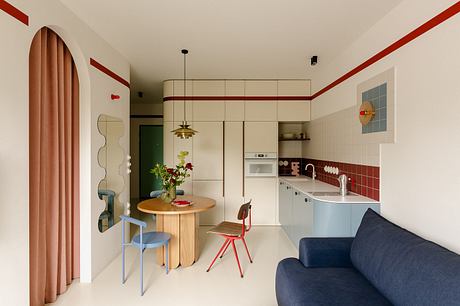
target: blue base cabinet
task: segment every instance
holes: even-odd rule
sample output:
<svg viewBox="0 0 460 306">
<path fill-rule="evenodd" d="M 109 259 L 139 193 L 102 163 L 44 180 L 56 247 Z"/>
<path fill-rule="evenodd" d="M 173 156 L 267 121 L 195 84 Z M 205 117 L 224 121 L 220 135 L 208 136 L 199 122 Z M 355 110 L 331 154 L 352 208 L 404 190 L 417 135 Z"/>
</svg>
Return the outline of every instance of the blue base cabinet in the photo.
<svg viewBox="0 0 460 306">
<path fill-rule="evenodd" d="M 360 224 L 365 211 L 370 208 L 380 214 L 380 204 L 376 203 L 339 203 L 325 202 L 311 198 L 310 196 L 297 190 L 284 181 L 280 181 L 279 186 L 279 219 L 282 227 L 291 241 L 298 248 L 300 239 L 304 237 L 354 237 Z"/>
</svg>

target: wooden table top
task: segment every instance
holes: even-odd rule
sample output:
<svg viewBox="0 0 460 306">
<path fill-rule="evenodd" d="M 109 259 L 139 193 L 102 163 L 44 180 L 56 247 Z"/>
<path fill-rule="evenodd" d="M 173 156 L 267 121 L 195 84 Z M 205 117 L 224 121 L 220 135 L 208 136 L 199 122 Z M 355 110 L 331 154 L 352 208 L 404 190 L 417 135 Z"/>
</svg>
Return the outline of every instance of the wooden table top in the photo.
<svg viewBox="0 0 460 306">
<path fill-rule="evenodd" d="M 182 207 L 178 207 L 169 203 L 165 202 L 159 198 L 154 198 L 142 201 L 137 206 L 138 210 L 145 213 L 156 214 L 186 214 L 202 212 L 208 210 L 212 208 L 216 205 L 216 201 L 210 198 L 203 197 L 199 196 L 185 195 L 183 196 L 177 196 L 177 200 L 186 200 L 194 202 L 194 204 L 190 206 Z"/>
</svg>

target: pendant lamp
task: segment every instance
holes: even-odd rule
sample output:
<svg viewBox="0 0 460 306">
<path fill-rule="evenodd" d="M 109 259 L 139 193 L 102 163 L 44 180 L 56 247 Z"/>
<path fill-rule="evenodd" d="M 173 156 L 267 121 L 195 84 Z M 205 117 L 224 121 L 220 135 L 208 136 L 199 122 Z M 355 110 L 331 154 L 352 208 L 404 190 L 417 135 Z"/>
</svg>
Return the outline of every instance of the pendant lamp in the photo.
<svg viewBox="0 0 460 306">
<path fill-rule="evenodd" d="M 186 117 L 186 55 L 188 54 L 188 50 L 182 48 L 181 52 L 184 56 L 184 99 L 183 103 L 184 111 L 184 119 L 177 129 L 173 130 L 172 132 L 178 137 L 182 139 L 187 139 L 191 137 L 197 133 L 197 131 L 193 130 L 187 122 Z"/>
</svg>

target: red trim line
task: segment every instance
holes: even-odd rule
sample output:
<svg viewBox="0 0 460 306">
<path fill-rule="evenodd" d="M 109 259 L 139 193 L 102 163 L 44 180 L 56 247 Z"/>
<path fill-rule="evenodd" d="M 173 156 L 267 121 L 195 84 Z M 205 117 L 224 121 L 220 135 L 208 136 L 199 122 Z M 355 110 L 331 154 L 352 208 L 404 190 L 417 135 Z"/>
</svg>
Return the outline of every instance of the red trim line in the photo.
<svg viewBox="0 0 460 306">
<path fill-rule="evenodd" d="M 94 67 L 115 80 L 128 87 L 129 89 L 130 87 L 130 83 L 117 74 L 98 62 L 92 58 L 90 58 L 90 64 Z"/>
<path fill-rule="evenodd" d="M 460 0 L 453 5 L 420 26 L 411 32 L 367 60 L 317 92 L 312 96 L 312 100 L 318 97 L 366 68 L 383 58 L 430 30 L 460 12 Z"/>
<path fill-rule="evenodd" d="M 169 96 L 163 98 L 163 101 L 185 100 L 194 101 L 242 101 L 271 101 L 275 100 L 292 101 L 307 101 L 311 100 L 311 96 L 184 96 Z"/>
<path fill-rule="evenodd" d="M 2 10 L 19 21 L 28 26 L 29 24 L 29 17 L 24 13 L 20 10 L 7 2 L 3 0 L 0 0 L 0 10 Z"/>
</svg>

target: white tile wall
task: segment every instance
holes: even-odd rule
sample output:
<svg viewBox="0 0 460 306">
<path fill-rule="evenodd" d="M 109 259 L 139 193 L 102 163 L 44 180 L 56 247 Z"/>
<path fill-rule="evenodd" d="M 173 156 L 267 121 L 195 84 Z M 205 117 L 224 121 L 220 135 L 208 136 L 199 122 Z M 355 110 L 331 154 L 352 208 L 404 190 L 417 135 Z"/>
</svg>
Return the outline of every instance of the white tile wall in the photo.
<svg viewBox="0 0 460 306">
<path fill-rule="evenodd" d="M 312 140 L 304 142 L 303 146 L 303 157 L 315 159 L 375 166 L 380 166 L 380 146 L 377 133 L 374 136 L 367 134 L 365 138 L 361 133 L 361 127 L 358 116 L 358 107 L 354 106 L 321 118 L 305 123 L 308 137 Z"/>
</svg>

